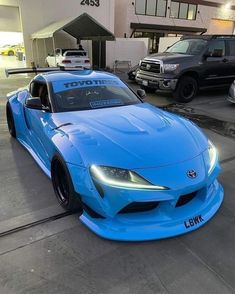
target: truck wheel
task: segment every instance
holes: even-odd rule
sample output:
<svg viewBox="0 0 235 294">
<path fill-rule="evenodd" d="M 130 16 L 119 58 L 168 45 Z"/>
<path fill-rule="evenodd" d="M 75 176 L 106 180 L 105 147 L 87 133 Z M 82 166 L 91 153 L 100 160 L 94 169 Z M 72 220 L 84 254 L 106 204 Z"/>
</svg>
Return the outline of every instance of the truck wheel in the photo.
<svg viewBox="0 0 235 294">
<path fill-rule="evenodd" d="M 14 52 L 11 50 L 9 51 L 8 52 L 8 56 L 14 56 Z"/>
<path fill-rule="evenodd" d="M 187 103 L 193 100 L 197 93 L 198 89 L 198 84 L 195 78 L 194 78 L 190 76 L 183 76 L 178 83 L 177 87 L 173 94 L 174 99 L 177 101 Z"/>
<path fill-rule="evenodd" d="M 145 90 L 146 93 L 155 93 L 156 89 L 154 88 L 149 87 L 147 86 L 143 86 L 142 84 L 141 89 Z"/>
<path fill-rule="evenodd" d="M 83 209 L 82 208 L 82 204 L 79 195 L 75 192 L 72 180 L 68 169 L 65 162 L 63 160 L 57 153 L 53 158 L 51 166 L 51 177 L 54 190 L 55 193 L 58 200 L 60 204 L 65 210 L 75 212 L 82 214 Z"/>
</svg>

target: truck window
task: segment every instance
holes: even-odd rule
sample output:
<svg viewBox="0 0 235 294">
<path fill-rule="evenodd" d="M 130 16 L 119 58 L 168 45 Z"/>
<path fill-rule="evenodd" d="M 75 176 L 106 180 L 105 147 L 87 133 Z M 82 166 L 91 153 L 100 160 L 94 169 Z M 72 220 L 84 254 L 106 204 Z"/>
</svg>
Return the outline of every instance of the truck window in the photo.
<svg viewBox="0 0 235 294">
<path fill-rule="evenodd" d="M 210 56 L 214 56 L 212 55 L 217 52 L 222 52 L 222 56 L 226 55 L 225 54 L 225 42 L 222 40 L 215 40 L 217 41 L 213 41 L 212 44 L 211 42 L 208 48 L 208 53 Z"/>
<path fill-rule="evenodd" d="M 230 42 L 229 40 L 229 51 L 231 56 L 235 56 L 235 40 L 231 40 Z"/>
</svg>

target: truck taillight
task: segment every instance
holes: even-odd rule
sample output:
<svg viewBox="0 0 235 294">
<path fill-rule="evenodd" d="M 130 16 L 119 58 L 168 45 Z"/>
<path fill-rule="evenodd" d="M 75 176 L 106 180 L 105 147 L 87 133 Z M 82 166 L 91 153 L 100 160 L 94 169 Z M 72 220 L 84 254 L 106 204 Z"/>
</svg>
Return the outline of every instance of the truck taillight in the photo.
<svg viewBox="0 0 235 294">
<path fill-rule="evenodd" d="M 85 60 L 85 63 L 90 63 L 90 60 Z"/>
<path fill-rule="evenodd" d="M 65 64 L 71 63 L 71 60 L 63 60 L 62 63 Z"/>
</svg>

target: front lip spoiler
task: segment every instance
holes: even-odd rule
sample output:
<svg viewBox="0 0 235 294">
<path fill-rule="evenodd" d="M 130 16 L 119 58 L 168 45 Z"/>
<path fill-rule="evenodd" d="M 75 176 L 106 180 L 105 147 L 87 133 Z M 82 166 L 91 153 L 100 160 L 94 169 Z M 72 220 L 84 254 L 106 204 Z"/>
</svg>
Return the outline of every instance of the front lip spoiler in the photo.
<svg viewBox="0 0 235 294">
<path fill-rule="evenodd" d="M 134 225 L 128 224 L 128 220 L 124 227 L 124 225 L 118 221 L 114 219 L 93 219 L 85 212 L 80 216 L 80 220 L 92 231 L 101 237 L 112 240 L 121 241 L 143 241 L 154 240 L 173 237 L 190 232 L 199 228 L 205 224 L 213 217 L 220 207 L 223 200 L 224 194 L 222 186 L 216 181 L 216 182 L 213 194 L 202 204 L 201 208 L 191 212 L 187 217 L 182 218 L 171 221 L 165 221 L 157 223 L 153 221 L 151 224 L 147 224 L 143 221 L 138 223 L 138 225 Z M 186 228 L 185 223 L 188 219 L 193 218 L 201 215 L 204 221 L 191 226 Z"/>
</svg>

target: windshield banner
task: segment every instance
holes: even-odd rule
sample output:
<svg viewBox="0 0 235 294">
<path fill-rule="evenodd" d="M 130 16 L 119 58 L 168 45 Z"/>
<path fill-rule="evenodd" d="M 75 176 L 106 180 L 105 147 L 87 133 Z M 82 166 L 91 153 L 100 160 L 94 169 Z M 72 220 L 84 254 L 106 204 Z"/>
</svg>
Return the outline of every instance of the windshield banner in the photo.
<svg viewBox="0 0 235 294">
<path fill-rule="evenodd" d="M 85 80 L 86 79 L 82 80 L 64 81 L 57 81 L 53 82 L 53 89 L 55 93 L 63 92 L 67 90 L 69 90 L 81 88 L 98 87 L 107 86 L 126 87 L 126 86 L 124 83 L 117 79 L 91 79 Z"/>
</svg>

